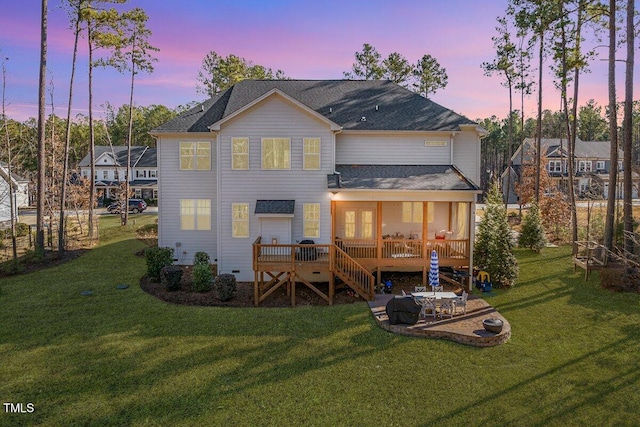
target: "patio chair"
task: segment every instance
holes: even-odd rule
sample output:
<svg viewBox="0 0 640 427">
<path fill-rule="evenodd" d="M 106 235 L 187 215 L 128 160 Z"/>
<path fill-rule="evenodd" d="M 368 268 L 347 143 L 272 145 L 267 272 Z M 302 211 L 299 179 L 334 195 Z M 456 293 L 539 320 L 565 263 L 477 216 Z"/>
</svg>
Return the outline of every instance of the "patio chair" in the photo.
<svg viewBox="0 0 640 427">
<path fill-rule="evenodd" d="M 441 298 L 439 306 L 439 314 L 441 318 L 443 318 L 448 315 L 451 319 L 454 316 L 456 308 L 456 302 L 457 298 Z"/>
<path fill-rule="evenodd" d="M 463 291 L 462 295 L 456 298 L 455 305 L 456 314 L 457 314 L 458 308 L 461 307 L 462 309 L 462 314 L 466 314 L 466 305 L 468 297 L 468 293 L 465 291 Z"/>
<path fill-rule="evenodd" d="M 421 306 L 421 310 L 420 315 L 424 317 L 430 316 L 434 318 L 436 317 L 436 297 L 426 297 L 420 298 L 414 297 L 415 303 Z"/>
<path fill-rule="evenodd" d="M 435 286 L 432 285 L 431 288 L 432 288 L 432 292 L 442 292 L 444 291 L 444 287 L 443 285 Z"/>
<path fill-rule="evenodd" d="M 414 288 L 414 292 L 426 292 L 426 286 L 415 286 Z"/>
</svg>

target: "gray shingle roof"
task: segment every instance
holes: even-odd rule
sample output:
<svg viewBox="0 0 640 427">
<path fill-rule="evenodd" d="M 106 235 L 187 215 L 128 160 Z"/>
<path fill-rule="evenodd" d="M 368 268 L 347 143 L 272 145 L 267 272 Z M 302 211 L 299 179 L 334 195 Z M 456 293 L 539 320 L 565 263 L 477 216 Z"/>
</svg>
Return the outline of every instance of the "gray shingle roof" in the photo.
<svg viewBox="0 0 640 427">
<path fill-rule="evenodd" d="M 336 189 L 383 190 L 434 190 L 480 190 L 477 186 L 460 172 L 455 166 L 449 165 L 337 165 L 336 170 L 339 174 L 328 175 L 328 186 L 330 190 Z"/>
<path fill-rule="evenodd" d="M 356 81 L 350 80 L 244 80 L 210 99 L 153 130 L 152 133 L 176 132 L 209 132 L 209 126 L 225 118 L 274 89 L 278 90 L 301 103 L 347 130 L 402 130 L 447 131 L 460 130 L 459 125 L 473 125 L 475 122 L 390 81 L 382 80 Z"/>
<path fill-rule="evenodd" d="M 131 166 L 146 167 L 156 167 L 157 163 L 157 149 L 144 146 L 131 146 Z M 94 159 L 98 159 L 102 154 L 114 152 L 116 164 L 122 166 L 126 165 L 127 159 L 127 147 L 123 146 L 95 146 L 94 153 Z M 90 167 L 89 153 L 79 163 L 79 167 Z"/>
<path fill-rule="evenodd" d="M 294 214 L 295 200 L 256 200 L 255 214 L 271 214 L 292 215 Z"/>
</svg>

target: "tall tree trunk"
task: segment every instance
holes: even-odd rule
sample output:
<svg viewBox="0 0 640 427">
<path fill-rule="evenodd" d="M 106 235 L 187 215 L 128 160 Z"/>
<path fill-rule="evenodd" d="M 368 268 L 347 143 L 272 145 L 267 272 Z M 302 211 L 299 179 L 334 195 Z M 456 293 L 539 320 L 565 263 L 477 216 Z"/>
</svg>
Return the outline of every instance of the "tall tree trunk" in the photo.
<svg viewBox="0 0 640 427">
<path fill-rule="evenodd" d="M 17 220 L 16 213 L 16 206 L 15 191 L 11 182 L 13 157 L 12 154 L 11 140 L 9 134 L 6 112 L 5 96 L 6 92 L 6 68 L 4 58 L 2 60 L 2 111 L 3 125 L 5 133 L 5 140 L 7 153 L 7 157 L 8 193 L 10 204 L 10 227 L 12 243 L 12 253 L 14 262 L 18 261 L 16 234 L 16 224 Z"/>
<path fill-rule="evenodd" d="M 574 70 L 574 91 L 572 103 L 572 111 L 571 130 L 569 144 L 572 156 L 569 161 L 571 166 L 574 165 L 577 128 L 577 118 L 579 87 L 580 66 L 576 66 Z M 580 48 L 582 21 L 584 6 L 584 0 L 579 0 L 578 5 L 576 32 L 575 53 L 576 57 L 581 56 Z M 576 205 L 575 190 L 570 192 L 570 197 L 572 221 L 572 238 L 574 242 L 578 240 L 577 209 Z M 569 173 L 570 176 L 571 188 L 573 188 L 573 174 Z M 574 255 L 577 251 L 577 246 L 574 244 Z"/>
<path fill-rule="evenodd" d="M 36 208 L 37 212 L 36 223 L 36 236 L 35 247 L 36 253 L 40 256 L 44 256 L 44 230 L 45 186 L 46 149 L 45 142 L 45 102 L 46 80 L 47 44 L 47 32 L 48 0 L 42 0 L 41 19 L 41 51 L 40 60 L 39 83 L 38 123 L 37 128 L 38 148 L 37 193 Z"/>
<path fill-rule="evenodd" d="M 536 166 L 535 187 L 535 200 L 538 205 L 540 204 L 540 184 L 541 162 L 541 151 L 542 129 L 542 93 L 543 71 L 544 43 L 544 31 L 541 30 L 540 34 L 539 63 L 538 90 L 538 108 L 537 113 L 536 146 L 536 155 L 535 162 Z"/>
<path fill-rule="evenodd" d="M 130 89 L 129 110 L 128 125 L 127 148 L 127 166 L 125 174 L 125 193 L 126 207 L 124 210 L 123 225 L 128 224 L 128 202 L 130 190 L 130 182 L 129 174 L 131 159 L 131 144 L 132 136 L 133 114 L 132 108 L 133 108 L 134 85 L 135 73 L 135 55 L 132 54 L 131 61 L 131 84 Z M 136 46 L 135 43 L 135 34 L 133 40 L 132 51 L 135 51 Z"/>
<path fill-rule="evenodd" d="M 609 120 L 610 152 L 609 190 L 607 196 L 607 205 L 604 235 L 604 244 L 610 254 L 613 249 L 615 209 L 617 203 L 618 175 L 618 157 L 617 112 L 615 73 L 616 33 L 616 0 L 609 0 L 609 46 L 608 69 Z"/>
<path fill-rule="evenodd" d="M 513 105 L 512 86 L 511 79 L 507 76 L 508 81 L 509 97 L 509 109 L 508 132 L 508 145 L 507 172 L 508 170 L 507 177 L 506 190 L 505 209 L 508 209 L 509 198 L 510 194 L 511 186 L 512 164 L 512 160 L 513 134 Z"/>
<path fill-rule="evenodd" d="M 92 102 L 93 97 L 92 88 L 92 81 L 94 64 L 93 63 L 93 34 L 92 23 L 90 20 L 87 24 L 88 54 L 89 67 L 88 78 L 88 105 L 89 134 L 90 144 L 89 151 L 90 165 L 90 191 L 88 209 L 88 237 L 91 242 L 94 236 L 94 205 L 96 197 L 95 178 L 95 132 L 93 119 Z"/>
<path fill-rule="evenodd" d="M 624 168 L 623 173 L 624 196 L 623 211 L 625 236 L 624 239 L 624 248 L 626 253 L 633 253 L 634 247 L 634 242 L 631 235 L 634 230 L 633 224 L 632 203 L 632 141 L 633 85 L 634 47 L 634 17 L 635 13 L 633 0 L 627 0 L 627 24 L 626 28 L 627 48 L 627 55 L 625 71 L 625 95 L 623 125 Z"/>
<path fill-rule="evenodd" d="M 67 113 L 67 123 L 66 127 L 62 177 L 60 185 L 59 227 L 58 234 L 58 251 L 60 258 L 64 254 L 65 248 L 65 241 L 64 237 L 65 223 L 66 194 L 68 179 L 68 171 L 69 155 L 71 132 L 71 115 L 74 79 L 76 66 L 78 45 L 80 29 L 81 13 L 81 1 L 77 2 L 77 12 L 74 30 L 74 47 L 73 51 L 71 72 L 69 88 L 69 93 Z"/>
</svg>

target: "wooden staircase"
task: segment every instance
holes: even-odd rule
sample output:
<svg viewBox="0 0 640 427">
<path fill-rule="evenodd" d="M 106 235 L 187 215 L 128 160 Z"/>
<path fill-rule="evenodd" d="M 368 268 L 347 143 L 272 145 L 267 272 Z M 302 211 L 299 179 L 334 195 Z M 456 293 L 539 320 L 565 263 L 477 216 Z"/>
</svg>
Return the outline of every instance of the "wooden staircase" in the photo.
<svg viewBox="0 0 640 427">
<path fill-rule="evenodd" d="M 375 286 L 375 278 L 370 272 L 351 257 L 347 253 L 334 244 L 332 248 L 334 252 L 333 273 L 345 283 L 349 287 L 366 300 L 370 301 L 374 300 Z"/>
</svg>

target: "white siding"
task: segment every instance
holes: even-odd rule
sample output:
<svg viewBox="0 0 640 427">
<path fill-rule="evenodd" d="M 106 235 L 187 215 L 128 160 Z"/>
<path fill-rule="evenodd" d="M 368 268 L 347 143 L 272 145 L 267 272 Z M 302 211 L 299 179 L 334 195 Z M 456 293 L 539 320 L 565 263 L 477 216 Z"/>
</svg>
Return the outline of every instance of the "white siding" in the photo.
<svg viewBox="0 0 640 427">
<path fill-rule="evenodd" d="M 472 180 L 476 185 L 480 185 L 480 141 L 476 132 L 468 132 L 461 132 L 454 137 L 453 150 L 453 159 L 452 163 L 468 178 Z"/>
<path fill-rule="evenodd" d="M 10 200 L 9 184 L 0 175 L 0 222 L 6 221 L 10 221 L 11 217 Z"/>
<path fill-rule="evenodd" d="M 362 164 L 385 165 L 442 165 L 451 164 L 450 155 L 450 134 L 435 135 L 431 134 L 398 133 L 394 134 L 379 134 L 346 133 L 336 135 L 336 164 Z M 447 146 L 425 146 L 425 140 L 431 143 L 444 142 Z"/>
<path fill-rule="evenodd" d="M 333 133 L 327 123 L 322 121 L 278 95 L 274 95 L 236 118 L 222 125 L 218 138 L 220 146 L 220 253 L 219 273 L 233 273 L 240 280 L 253 280 L 252 259 L 252 244 L 260 234 L 260 219 L 254 215 L 256 200 L 295 200 L 295 211 L 291 223 L 291 242 L 303 240 L 303 203 L 320 203 L 320 238 L 313 240 L 317 243 L 331 243 L 330 194 L 327 190 L 327 174 L 333 173 Z M 262 137 L 282 137 L 291 139 L 291 170 L 261 170 L 261 141 Z M 249 203 L 250 237 L 240 239 L 231 237 L 231 203 Z M 303 141 L 305 137 L 321 137 L 321 170 L 303 170 Z M 235 137 L 249 137 L 249 170 L 231 170 L 231 140 Z M 266 241 L 269 236 L 262 236 Z"/>
<path fill-rule="evenodd" d="M 174 258 L 178 259 L 178 264 L 192 264 L 195 251 L 207 251 L 213 263 L 218 259 L 217 248 L 217 200 L 216 141 L 212 136 L 186 134 L 182 136 L 162 136 L 157 142 L 158 152 L 159 212 L 159 247 L 169 247 L 174 249 Z M 211 230 L 207 231 L 199 230 L 184 231 L 180 229 L 180 199 L 211 199 Z M 201 171 L 180 171 L 179 166 L 179 141 L 211 141 L 211 170 Z"/>
</svg>

